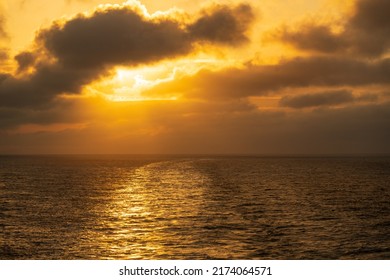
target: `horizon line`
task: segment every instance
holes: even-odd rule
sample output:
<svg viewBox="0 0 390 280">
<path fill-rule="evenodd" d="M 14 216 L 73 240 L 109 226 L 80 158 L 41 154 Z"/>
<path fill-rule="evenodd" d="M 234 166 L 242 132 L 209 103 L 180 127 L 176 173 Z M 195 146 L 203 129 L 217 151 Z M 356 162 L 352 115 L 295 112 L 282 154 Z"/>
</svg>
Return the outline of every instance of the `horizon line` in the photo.
<svg viewBox="0 0 390 280">
<path fill-rule="evenodd" d="M 225 157 L 229 156 L 236 157 L 365 157 L 363 156 L 372 157 L 389 157 L 390 153 L 0 153 L 0 156 L 191 156 L 195 157 L 206 156 Z"/>
</svg>

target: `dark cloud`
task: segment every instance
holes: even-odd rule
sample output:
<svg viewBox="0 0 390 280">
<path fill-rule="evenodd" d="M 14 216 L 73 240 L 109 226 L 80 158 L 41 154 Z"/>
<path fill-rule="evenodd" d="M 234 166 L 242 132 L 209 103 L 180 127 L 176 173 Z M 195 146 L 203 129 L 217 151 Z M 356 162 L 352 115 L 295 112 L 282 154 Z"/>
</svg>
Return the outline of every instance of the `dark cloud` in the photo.
<svg viewBox="0 0 390 280">
<path fill-rule="evenodd" d="M 1 83 L 9 77 L 9 75 L 5 73 L 0 73 L 0 83 Z"/>
<path fill-rule="evenodd" d="M 291 154 L 380 153 L 390 153 L 390 103 L 348 107 L 338 109 L 326 108 L 322 110 L 296 111 L 292 113 L 252 111 L 237 112 L 228 114 L 222 114 L 214 109 L 206 110 L 200 109 L 199 114 L 194 116 L 188 115 L 188 108 L 182 108 L 177 104 L 160 104 L 150 107 L 148 111 L 152 113 L 147 120 L 138 126 L 127 123 L 122 127 L 128 131 L 138 129 L 151 128 L 155 130 L 160 126 L 169 128 L 159 135 L 134 133 L 124 137 L 116 130 L 108 130 L 102 123 L 90 126 L 81 130 L 66 130 L 54 133 L 50 132 L 25 133 L 13 134 L 0 134 L 0 152 L 35 153 L 102 153 L 209 153 L 228 153 Z M 134 110 L 127 108 L 127 115 L 123 114 L 121 118 L 138 119 L 133 115 L 138 105 L 133 103 Z M 114 132 L 115 138 L 111 137 Z"/>
<path fill-rule="evenodd" d="M 31 52 L 22 52 L 15 56 L 15 60 L 17 61 L 18 65 L 18 72 L 22 72 L 33 66 L 35 62 L 36 58 L 35 54 Z"/>
<path fill-rule="evenodd" d="M 353 95 L 350 91 L 342 90 L 332 91 L 316 93 L 295 95 L 295 96 L 291 95 L 285 96 L 281 99 L 279 104 L 284 107 L 297 108 L 295 109 L 311 107 L 330 106 L 339 105 L 353 102 L 355 99 Z"/>
<path fill-rule="evenodd" d="M 352 37 L 353 48 L 360 53 L 368 55 L 379 55 L 388 51 L 390 47 L 390 1 L 386 0 L 358 0 L 356 3 L 356 12 L 347 24 L 346 36 Z"/>
<path fill-rule="evenodd" d="M 60 64 L 40 64 L 36 66 L 36 72 L 27 78 L 16 78 L 10 75 L 5 75 L 0 83 L 0 107 L 22 107 L 43 108 L 49 106 L 51 102 L 55 100 L 57 96 L 63 93 L 77 93 L 81 91 L 83 85 L 86 85 L 105 73 L 96 69 L 79 69 L 67 68 Z"/>
<path fill-rule="evenodd" d="M 245 4 L 236 7 L 214 6 L 189 23 L 166 16 L 158 18 L 147 17 L 126 6 L 116 6 L 88 15 L 80 15 L 65 22 L 59 22 L 38 33 L 34 49 L 18 54 L 15 59 L 19 67 L 17 76 L 0 72 L 0 152 L 35 153 L 45 152 L 62 153 L 70 152 L 89 153 L 151 153 L 280 153 L 363 153 L 390 152 L 390 106 L 385 95 L 390 83 L 390 59 L 380 58 L 369 60 L 353 54 L 382 55 L 387 51 L 388 17 L 388 4 L 382 1 L 357 1 L 355 13 L 348 19 L 343 32 L 335 33 L 330 26 L 305 24 L 299 29 L 279 29 L 280 38 L 302 49 L 323 53 L 316 56 L 283 60 L 274 65 L 257 65 L 250 63 L 240 68 L 223 69 L 216 72 L 203 70 L 193 76 L 160 84 L 144 94 L 153 95 L 184 96 L 173 102 L 109 102 L 86 98 L 62 98 L 62 94 L 79 94 L 85 85 L 110 74 L 111 68 L 117 65 L 136 66 L 190 54 L 200 44 L 236 45 L 246 41 L 249 24 L 254 18 L 251 8 Z M 313 110 L 284 110 L 280 108 L 268 111 L 257 108 L 248 97 L 272 94 L 285 95 L 280 105 L 295 108 L 317 108 Z M 376 94 L 361 94 L 361 87 L 370 87 L 376 92 L 383 91 L 379 101 Z M 85 124 L 82 129 L 68 127 L 56 129 L 54 124 Z M 39 124 L 29 131 L 23 124 Z"/>
<path fill-rule="evenodd" d="M 327 108 L 307 112 L 297 111 L 293 113 L 250 111 L 240 114 L 220 114 L 212 110 L 203 113 L 202 117 L 193 123 L 189 121 L 184 122 L 179 117 L 176 123 L 169 123 L 180 133 L 159 140 L 164 147 L 170 147 L 172 152 L 179 148 L 183 151 L 193 151 L 201 153 L 263 153 L 280 154 L 299 153 L 303 154 L 340 153 L 377 153 L 390 152 L 388 141 L 390 141 L 390 103 L 380 104 L 346 107 L 338 109 Z M 180 140 L 177 139 L 177 135 L 183 135 Z"/>
<path fill-rule="evenodd" d="M 219 98 L 241 98 L 251 96 L 257 96 L 269 94 L 270 92 L 290 88 L 317 86 L 329 87 L 336 86 L 356 86 L 379 85 L 390 85 L 390 59 L 385 59 L 374 62 L 368 62 L 345 58 L 314 56 L 315 57 L 299 58 L 283 61 L 276 65 L 270 65 L 266 66 L 258 65 L 249 65 L 244 69 L 226 69 L 218 72 L 202 71 L 192 77 L 186 77 L 178 82 L 170 82 L 160 85 L 145 93 L 149 95 L 159 94 L 182 95 L 191 98 L 204 98 L 208 99 Z"/>
<path fill-rule="evenodd" d="M 349 24 L 356 28 L 363 30 L 376 32 L 388 31 L 390 27 L 390 20 L 389 16 L 390 10 L 390 2 L 386 0 L 356 0 L 356 10 L 349 22 Z"/>
<path fill-rule="evenodd" d="M 253 12 L 250 5 L 242 4 L 232 10 L 225 6 L 216 6 L 213 10 L 209 11 L 210 10 L 205 11 L 203 16 L 198 19 L 198 20 L 188 27 L 190 34 L 197 39 L 225 44 L 240 44 L 249 40 L 245 34 L 254 18 Z"/>
<path fill-rule="evenodd" d="M 211 43 L 224 43 L 232 45 L 247 39 L 244 34 L 253 18 L 250 5 L 241 5 L 235 8 L 230 8 L 226 6 L 219 6 L 203 15 L 193 23 L 184 28 L 182 23 L 170 18 L 150 19 L 128 8 L 114 8 L 98 11 L 90 17 L 80 16 L 67 22 L 63 25 L 57 24 L 46 30 L 41 32 L 38 39 L 47 50 L 63 64 L 72 67 L 102 67 L 119 64 L 126 65 L 136 65 L 142 63 L 154 62 L 159 60 L 186 54 L 193 50 L 193 43 L 205 40 Z"/>
<path fill-rule="evenodd" d="M 74 114 L 68 113 L 77 108 L 71 101 L 58 101 L 49 107 L 43 109 L 9 108 L 0 108 L 0 131 L 14 128 L 20 125 L 27 124 L 39 124 L 44 125 L 56 123 L 63 123 L 68 122 L 70 123 L 79 121 Z"/>
<path fill-rule="evenodd" d="M 185 54 L 191 51 L 192 46 L 189 37 L 181 27 L 179 23 L 171 19 L 165 19 L 158 21 L 153 21 L 144 17 L 133 10 L 120 8 L 122 9 L 110 9 L 96 12 L 93 16 L 89 17 L 80 16 L 67 22 L 63 25 L 56 24 L 48 30 L 43 31 L 39 36 L 39 40 L 52 55 L 58 59 L 59 63 L 69 67 L 82 68 L 100 68 L 112 65 L 136 65 L 142 63 L 152 62 L 167 58 Z"/>
<path fill-rule="evenodd" d="M 17 78 L 10 75 L 4 76 L 0 86 L 0 106 L 23 107 L 45 106 L 59 95 L 64 93 L 71 94 L 79 93 L 84 86 L 104 75 L 108 75 L 112 67 L 118 65 L 132 66 L 149 63 L 188 54 L 194 50 L 194 44 L 205 40 L 211 43 L 223 43 L 233 45 L 243 38 L 249 23 L 251 19 L 243 18 L 251 13 L 251 7 L 244 5 L 233 8 L 225 6 L 219 6 L 211 12 L 202 15 L 192 24 L 186 25 L 169 16 L 148 18 L 129 6 L 113 6 L 109 8 L 98 10 L 90 16 L 80 15 L 64 23 L 55 23 L 50 28 L 40 31 L 36 39 L 36 50 L 32 52 L 22 52 L 15 57 L 21 71 L 33 66 L 33 73 L 22 78 Z M 208 36 L 202 31 L 199 35 L 195 31 L 201 21 L 203 27 L 209 26 L 212 31 L 218 33 L 218 27 L 226 31 L 225 26 L 215 26 L 219 21 L 211 20 L 222 16 L 227 18 L 230 24 L 237 27 L 231 31 L 233 35 L 224 38 Z"/>
<path fill-rule="evenodd" d="M 356 101 L 369 102 L 374 102 L 378 101 L 379 98 L 377 94 L 371 93 L 365 93 L 367 94 L 363 94 L 356 97 L 355 98 Z"/>
<path fill-rule="evenodd" d="M 314 21 L 301 25 L 294 29 L 285 27 L 274 32 L 273 36 L 299 49 L 327 53 L 349 53 L 372 57 L 375 56 L 380 56 L 388 52 L 390 45 L 390 2 L 387 0 L 357 0 L 355 6 L 355 10 L 352 16 L 347 19 L 342 32 L 337 33 L 333 32 L 330 26 L 317 23 Z"/>
<path fill-rule="evenodd" d="M 321 52 L 326 53 L 331 53 L 340 51 L 345 49 L 347 43 L 343 37 L 336 34 L 332 31 L 330 26 L 318 25 L 314 23 L 306 23 L 293 30 L 285 26 L 281 28 L 271 36 L 277 39 L 279 39 L 294 46 L 294 47 L 305 50 Z"/>
</svg>

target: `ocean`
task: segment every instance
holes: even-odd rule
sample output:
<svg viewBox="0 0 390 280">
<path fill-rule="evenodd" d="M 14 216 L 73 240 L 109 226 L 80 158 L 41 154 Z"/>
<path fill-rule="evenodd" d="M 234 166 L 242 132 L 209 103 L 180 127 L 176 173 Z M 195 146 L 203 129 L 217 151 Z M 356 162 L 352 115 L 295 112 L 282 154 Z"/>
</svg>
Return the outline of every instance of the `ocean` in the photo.
<svg viewBox="0 0 390 280">
<path fill-rule="evenodd" d="M 59 156 L 0 156 L 0 259 L 96 259 L 100 260 L 115 259 L 251 259 L 390 259 L 390 157 L 267 157 L 245 156 L 171 156 L 131 155 Z"/>
</svg>

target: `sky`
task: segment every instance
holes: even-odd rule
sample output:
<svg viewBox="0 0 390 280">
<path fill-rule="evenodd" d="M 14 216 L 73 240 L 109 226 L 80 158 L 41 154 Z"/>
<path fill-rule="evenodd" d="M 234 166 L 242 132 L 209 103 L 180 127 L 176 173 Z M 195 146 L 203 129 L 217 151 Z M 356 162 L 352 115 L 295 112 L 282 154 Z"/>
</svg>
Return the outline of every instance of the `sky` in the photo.
<svg viewBox="0 0 390 280">
<path fill-rule="evenodd" d="M 390 154 L 390 0 L 272 0 L 168 1 L 146 0 L 141 1 L 59 0 L 0 0 L 0 154 L 307 154 Z"/>
</svg>

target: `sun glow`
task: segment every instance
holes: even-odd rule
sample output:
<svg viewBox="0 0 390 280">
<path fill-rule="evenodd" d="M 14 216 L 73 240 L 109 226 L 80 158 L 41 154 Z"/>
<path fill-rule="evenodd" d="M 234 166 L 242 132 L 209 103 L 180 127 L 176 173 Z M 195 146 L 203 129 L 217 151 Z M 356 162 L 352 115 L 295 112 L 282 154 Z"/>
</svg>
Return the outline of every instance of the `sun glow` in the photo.
<svg viewBox="0 0 390 280">
<path fill-rule="evenodd" d="M 91 85 L 87 89 L 88 92 L 96 95 L 102 96 L 109 101 L 118 102 L 141 101 L 154 101 L 158 100 L 163 101 L 168 101 L 177 100 L 181 97 L 176 93 L 160 95 L 156 94 L 151 96 L 142 93 L 151 89 L 159 84 L 173 81 L 183 76 L 192 75 L 205 68 L 212 69 L 217 69 L 229 62 L 207 57 L 200 57 L 198 58 L 192 58 L 168 62 L 161 64 L 154 65 L 132 69 L 123 67 L 118 67 L 108 79 L 102 80 Z"/>
<path fill-rule="evenodd" d="M 100 81 L 92 85 L 88 88 L 88 92 L 102 96 L 108 100 L 116 102 L 129 101 L 165 100 L 176 100 L 175 96 L 164 97 L 160 98 L 151 98 L 147 96 L 143 96 L 142 92 L 151 88 L 160 82 L 171 81 L 175 78 L 175 69 L 168 70 L 161 67 L 150 67 L 146 68 L 133 69 L 123 68 L 117 68 L 112 76 L 108 79 Z"/>
</svg>

